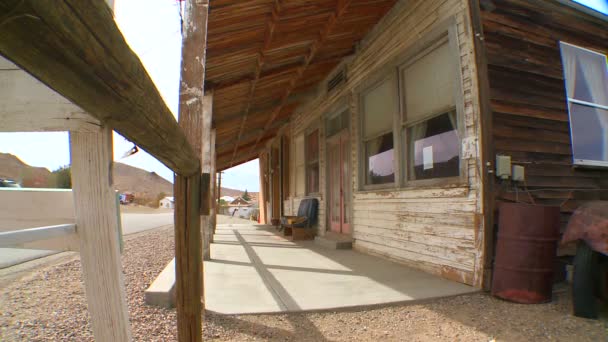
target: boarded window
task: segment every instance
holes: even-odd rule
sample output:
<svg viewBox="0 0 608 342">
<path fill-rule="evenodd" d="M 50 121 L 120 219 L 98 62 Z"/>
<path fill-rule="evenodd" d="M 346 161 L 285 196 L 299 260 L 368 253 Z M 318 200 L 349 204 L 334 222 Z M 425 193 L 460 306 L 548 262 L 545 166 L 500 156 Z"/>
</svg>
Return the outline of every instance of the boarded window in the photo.
<svg viewBox="0 0 608 342">
<path fill-rule="evenodd" d="M 394 78 L 389 78 L 377 84 L 365 92 L 362 97 L 363 121 L 363 139 L 365 158 L 365 163 L 366 185 L 374 185 L 394 183 L 395 179 L 394 150 L 393 127 L 393 120 L 397 112 L 397 96 Z"/>
<path fill-rule="evenodd" d="M 607 56 L 602 54 L 562 42 L 561 49 L 564 73 L 566 84 L 571 130 L 572 147 L 574 164 L 590 166 L 608 166 L 608 75 Z"/>
<path fill-rule="evenodd" d="M 457 76 L 457 68 L 447 40 L 438 46 L 420 57 L 401 70 L 402 92 L 404 107 L 405 142 L 407 154 L 407 167 L 405 171 L 408 180 L 416 180 L 459 176 L 460 170 L 460 142 L 455 104 L 455 91 Z"/>
<path fill-rule="evenodd" d="M 319 133 L 317 128 L 315 130 L 306 135 L 306 140 L 305 144 L 306 148 L 306 177 L 307 181 L 306 184 L 308 194 L 313 194 L 319 192 Z"/>
<path fill-rule="evenodd" d="M 305 159 L 304 152 L 305 148 L 304 141 L 304 134 L 299 134 L 301 135 L 296 136 L 294 140 L 295 154 L 294 152 L 295 166 L 295 196 L 305 196 L 305 185 L 306 181 L 305 176 Z"/>
</svg>

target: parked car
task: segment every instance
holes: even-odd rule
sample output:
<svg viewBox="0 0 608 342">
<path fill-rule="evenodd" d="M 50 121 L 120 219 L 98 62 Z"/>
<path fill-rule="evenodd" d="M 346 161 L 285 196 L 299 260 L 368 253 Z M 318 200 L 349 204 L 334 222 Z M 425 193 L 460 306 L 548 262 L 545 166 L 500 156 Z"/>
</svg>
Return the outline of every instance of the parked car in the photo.
<svg viewBox="0 0 608 342">
<path fill-rule="evenodd" d="M 8 179 L 0 179 L 0 187 L 18 188 L 22 187 L 18 183 L 12 180 Z"/>
</svg>

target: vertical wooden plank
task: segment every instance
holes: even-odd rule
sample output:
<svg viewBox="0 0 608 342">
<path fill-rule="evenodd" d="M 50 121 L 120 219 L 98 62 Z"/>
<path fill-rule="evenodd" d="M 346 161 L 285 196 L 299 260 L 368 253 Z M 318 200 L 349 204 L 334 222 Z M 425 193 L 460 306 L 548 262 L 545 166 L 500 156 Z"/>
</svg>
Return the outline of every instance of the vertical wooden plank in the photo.
<svg viewBox="0 0 608 342">
<path fill-rule="evenodd" d="M 201 157 L 201 166 L 203 174 L 211 174 L 211 134 L 213 103 L 213 92 L 206 92 L 203 98 L 202 117 L 202 123 L 203 127 L 201 137 L 202 146 Z M 211 192 L 208 192 L 200 195 L 205 196 L 202 198 L 203 204 L 201 222 L 201 226 L 203 230 L 203 247 L 202 245 L 203 260 L 210 260 L 210 247 L 212 236 L 210 228 L 210 214 Z M 211 184 L 205 184 L 206 188 L 211 189 Z"/>
<path fill-rule="evenodd" d="M 266 170 L 266 165 L 267 161 L 265 152 L 259 156 L 259 169 L 260 185 L 260 189 L 258 198 L 259 208 L 259 224 L 267 224 L 266 205 L 266 189 L 267 175 L 265 174 Z"/>
<path fill-rule="evenodd" d="M 210 242 L 213 243 L 213 239 L 215 232 L 217 221 L 218 201 L 217 180 L 216 157 L 215 149 L 216 131 L 215 129 L 212 129 L 211 134 L 210 146 L 211 176 L 211 184 L 210 188 L 211 200 L 211 207 L 209 227 L 210 227 Z"/>
<path fill-rule="evenodd" d="M 125 289 L 120 257 L 118 234 L 117 210 L 115 194 L 112 188 L 112 129 L 104 126 L 94 133 L 70 132 L 71 169 L 77 229 L 79 239 L 81 261 L 88 307 L 96 341 L 130 341 L 131 337 Z"/>
<path fill-rule="evenodd" d="M 492 161 L 494 154 L 492 136 L 492 114 L 487 63 L 487 56 L 479 0 L 469 0 L 468 4 L 474 43 L 475 67 L 477 74 L 477 79 L 480 114 L 480 157 L 482 164 L 481 180 L 482 188 L 481 194 L 482 206 L 482 220 L 476 220 L 476 228 L 475 245 L 477 252 L 474 274 L 474 286 L 489 290 L 491 283 L 494 233 L 494 182 Z"/>
<path fill-rule="evenodd" d="M 200 207 L 201 195 L 200 170 L 196 175 L 187 177 L 180 175 L 175 176 L 174 193 L 176 204 L 175 213 L 176 297 L 178 340 L 182 342 L 202 341 L 202 318 L 203 274 Z M 182 50 L 179 114 L 179 123 L 197 156 L 201 156 L 202 151 L 203 111 L 203 105 L 208 6 L 208 0 L 186 0 L 185 5 Z"/>
</svg>

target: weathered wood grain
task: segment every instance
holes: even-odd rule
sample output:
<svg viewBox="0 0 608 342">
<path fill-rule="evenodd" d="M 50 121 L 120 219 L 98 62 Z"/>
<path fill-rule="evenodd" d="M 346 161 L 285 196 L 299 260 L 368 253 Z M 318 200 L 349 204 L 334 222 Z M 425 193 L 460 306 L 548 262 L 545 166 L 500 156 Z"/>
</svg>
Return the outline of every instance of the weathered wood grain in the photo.
<svg viewBox="0 0 608 342">
<path fill-rule="evenodd" d="M 2 24 L 2 38 L 0 42 L 0 54 L 96 118 L 102 123 L 111 127 L 158 159 L 174 171 L 186 175 L 193 175 L 199 168 L 198 159 L 154 85 L 140 61 L 127 44 L 114 21 L 112 12 L 104 0 L 81 1 L 77 0 L 48 1 L 26 0 L 5 0 L 0 3 L 0 16 Z"/>
<path fill-rule="evenodd" d="M 535 202 L 541 204 L 561 206 L 563 214 L 567 214 L 586 200 L 602 198 L 603 179 L 608 178 L 608 172 L 604 170 L 574 169 L 572 163 L 572 155 L 567 105 L 562 63 L 560 57 L 559 42 L 563 41 L 608 54 L 608 26 L 605 21 L 555 1 L 538 1 L 505 0 L 483 7 L 481 13 L 487 51 L 492 115 L 495 124 L 492 131 L 493 147 L 496 153 L 511 155 L 514 164 L 524 165 L 527 175 L 526 186 L 533 191 L 530 196 L 524 193 L 517 197 L 514 193 L 497 190 L 496 195 L 499 200 Z M 588 189 L 574 192 L 567 189 Z M 546 188 L 554 191 L 535 191 Z"/>
<path fill-rule="evenodd" d="M 104 125 L 95 133 L 70 132 L 71 168 L 77 231 L 80 248 L 80 255 L 88 309 L 95 339 L 99 341 L 131 341 L 131 334 L 124 282 L 121 264 L 117 215 L 118 209 L 112 182 L 112 130 Z"/>
<path fill-rule="evenodd" d="M 96 118 L 88 114 L 78 107 L 12 63 L 0 56 L 0 131 L 6 132 L 67 131 L 85 131 L 96 132 L 101 124 Z"/>
<path fill-rule="evenodd" d="M 178 341 L 202 341 L 202 316 L 204 292 L 202 252 L 201 199 L 209 194 L 203 194 L 201 187 L 201 158 L 209 143 L 202 134 L 205 128 L 204 111 L 204 88 L 207 35 L 208 1 L 188 0 L 185 4 L 185 10 L 182 40 L 182 53 L 179 107 L 179 126 L 183 129 L 187 140 L 194 150 L 194 158 L 199 166 L 194 175 L 188 177 L 176 175 L 174 184 L 175 208 L 175 236 L 176 298 Z M 206 186 L 208 190 L 208 176 Z"/>
</svg>

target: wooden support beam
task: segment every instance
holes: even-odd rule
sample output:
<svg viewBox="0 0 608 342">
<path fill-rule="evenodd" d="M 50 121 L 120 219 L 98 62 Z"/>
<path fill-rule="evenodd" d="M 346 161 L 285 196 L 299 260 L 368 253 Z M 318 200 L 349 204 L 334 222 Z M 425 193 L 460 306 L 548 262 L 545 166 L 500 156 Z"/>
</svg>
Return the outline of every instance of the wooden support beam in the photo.
<svg viewBox="0 0 608 342">
<path fill-rule="evenodd" d="M 186 0 L 183 31 L 179 113 L 179 123 L 195 152 L 194 158 L 199 166 L 194 176 L 187 177 L 176 175 L 174 188 L 175 204 L 175 235 L 176 297 L 178 338 L 179 342 L 202 341 L 203 275 L 201 227 L 201 198 L 206 195 L 201 193 L 201 178 L 200 159 L 204 149 L 203 138 L 204 119 L 203 121 L 204 95 L 205 58 L 207 32 L 208 0 Z"/>
<path fill-rule="evenodd" d="M 130 341 L 131 337 L 125 289 L 120 257 L 116 196 L 113 189 L 112 178 L 112 130 L 104 125 L 95 133 L 71 132 L 70 138 L 71 168 L 77 231 L 79 238 L 81 261 L 88 307 L 96 341 Z"/>
<path fill-rule="evenodd" d="M 209 191 L 202 193 L 202 200 L 201 225 L 203 232 L 202 240 L 203 244 L 202 249 L 203 260 L 210 260 L 210 247 L 212 236 L 210 229 L 211 189 L 212 161 L 211 162 L 212 136 L 212 127 L 211 127 L 213 108 L 213 92 L 207 92 L 203 99 L 203 114 L 202 122 L 203 127 L 202 132 L 202 144 L 201 165 L 203 174 L 208 174 L 211 176 L 205 179 L 208 183 L 202 186 Z"/>
<path fill-rule="evenodd" d="M 482 187 L 481 196 L 482 206 L 481 219 L 476 220 L 480 226 L 476 227 L 475 246 L 477 251 L 474 274 L 474 286 L 490 291 L 492 268 L 492 257 L 494 253 L 494 209 L 495 203 L 494 178 L 491 172 L 493 168 L 494 150 L 492 136 L 492 111 L 490 99 L 490 90 L 486 48 L 484 36 L 480 4 L 479 0 L 469 0 L 468 4 L 474 43 L 475 66 L 477 78 L 479 109 L 480 107 L 479 124 L 481 128 L 479 133 L 481 142 L 480 151 L 481 175 L 480 173 Z"/>
<path fill-rule="evenodd" d="M 352 0 L 338 0 L 335 11 L 330 17 L 325 27 L 320 33 L 318 39 L 314 41 L 309 51 L 309 54 L 305 57 L 303 65 L 298 70 L 292 79 L 283 96 L 279 105 L 273 113 L 271 117 L 266 123 L 265 128 L 266 129 L 271 125 L 287 102 L 287 100 L 292 92 L 294 90 L 298 80 L 302 77 L 305 71 L 310 65 L 310 64 L 326 40 L 332 30 L 346 11 Z M 251 151 L 255 151 L 258 144 L 264 135 L 260 134 L 256 142 L 251 146 Z"/>
<path fill-rule="evenodd" d="M 211 200 L 211 206 L 209 226 L 210 243 L 214 243 L 214 236 L 216 228 L 217 220 L 217 213 L 218 207 L 217 203 L 218 199 L 217 192 L 217 173 L 216 166 L 215 149 L 216 131 L 214 128 L 211 133 L 211 154 L 210 158 L 211 164 L 211 184 L 210 188 Z"/>
<path fill-rule="evenodd" d="M 48 226 L 0 232 L 0 248 L 12 248 L 35 249 L 49 250 L 72 251 L 79 251 L 78 240 L 75 224 L 63 224 L 61 225 Z"/>
<path fill-rule="evenodd" d="M 4 132 L 29 132 L 52 131 L 83 131 L 96 132 L 102 124 L 97 119 L 84 111 L 24 71 L 13 63 L 0 56 L 0 130 Z"/>
<path fill-rule="evenodd" d="M 141 147 L 177 173 L 185 175 L 193 175 L 200 170 L 199 160 L 139 59 L 127 44 L 114 20 L 112 11 L 104 0 L 74 0 L 52 1 L 26 0 L 2 0 L 0 4 L 0 22 L 2 26 L 2 38 L 0 42 L 0 54 L 4 56 L 81 108 Z"/>
</svg>

